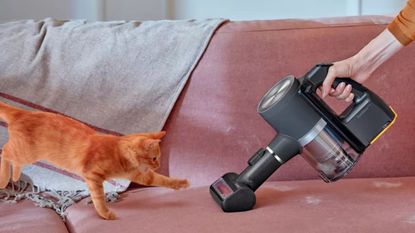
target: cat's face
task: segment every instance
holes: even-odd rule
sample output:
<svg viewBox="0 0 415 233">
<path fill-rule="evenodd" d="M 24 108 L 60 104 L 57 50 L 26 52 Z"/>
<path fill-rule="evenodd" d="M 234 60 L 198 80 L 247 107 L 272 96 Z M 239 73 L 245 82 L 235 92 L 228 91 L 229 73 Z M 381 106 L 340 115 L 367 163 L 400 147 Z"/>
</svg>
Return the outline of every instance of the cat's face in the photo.
<svg viewBox="0 0 415 233">
<path fill-rule="evenodd" d="M 133 158 L 130 157 L 131 161 L 139 165 L 141 169 L 145 170 L 148 168 L 155 170 L 160 167 L 161 155 L 160 145 L 161 139 L 166 133 L 163 131 L 159 132 L 153 133 L 145 133 L 126 136 L 130 139 L 130 143 L 125 148 L 128 152 L 129 156 L 133 155 Z"/>
<path fill-rule="evenodd" d="M 160 143 L 160 139 L 145 139 L 143 143 L 144 144 L 144 148 L 145 154 L 144 156 L 138 158 L 140 164 L 144 164 L 148 166 L 147 167 L 152 169 L 153 170 L 157 170 L 160 166 L 160 161 L 161 153 L 159 143 Z"/>
</svg>

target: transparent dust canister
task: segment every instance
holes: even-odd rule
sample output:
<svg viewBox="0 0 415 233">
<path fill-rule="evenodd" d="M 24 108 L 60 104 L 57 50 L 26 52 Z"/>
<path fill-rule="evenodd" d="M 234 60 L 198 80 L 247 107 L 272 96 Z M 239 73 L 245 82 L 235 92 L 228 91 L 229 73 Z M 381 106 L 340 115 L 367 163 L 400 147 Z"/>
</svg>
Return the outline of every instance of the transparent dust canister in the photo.
<svg viewBox="0 0 415 233">
<path fill-rule="evenodd" d="M 326 182 L 333 182 L 343 177 L 350 172 L 353 167 L 358 160 L 360 156 L 349 144 L 340 137 L 337 134 L 334 130 L 329 127 L 325 121 L 321 119 L 312 130 L 299 140 L 303 147 L 302 157 L 313 167 L 318 171 L 322 179 Z"/>
</svg>

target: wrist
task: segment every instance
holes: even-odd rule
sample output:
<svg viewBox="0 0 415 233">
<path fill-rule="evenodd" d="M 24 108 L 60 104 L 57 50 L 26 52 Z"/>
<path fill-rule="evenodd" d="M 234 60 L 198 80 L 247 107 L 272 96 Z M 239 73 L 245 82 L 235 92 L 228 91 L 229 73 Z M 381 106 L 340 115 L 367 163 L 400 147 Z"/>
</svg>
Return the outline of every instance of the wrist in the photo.
<svg viewBox="0 0 415 233">
<path fill-rule="evenodd" d="M 351 76 L 355 76 L 359 74 L 367 72 L 366 69 L 369 63 L 367 57 L 368 56 L 361 51 L 360 52 L 349 58 L 349 69 L 351 73 Z"/>
</svg>

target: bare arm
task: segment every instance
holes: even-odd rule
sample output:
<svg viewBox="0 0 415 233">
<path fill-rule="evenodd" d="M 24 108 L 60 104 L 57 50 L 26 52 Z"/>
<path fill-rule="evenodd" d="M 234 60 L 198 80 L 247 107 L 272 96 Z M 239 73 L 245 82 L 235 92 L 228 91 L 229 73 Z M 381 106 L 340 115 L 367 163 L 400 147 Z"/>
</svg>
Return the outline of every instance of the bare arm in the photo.
<svg viewBox="0 0 415 233">
<path fill-rule="evenodd" d="M 377 68 L 402 48 L 404 47 L 388 29 L 386 29 L 376 37 L 368 44 L 364 47 L 355 55 L 347 59 L 333 63 L 333 67 L 330 67 L 328 74 L 324 82 L 323 81 L 322 92 L 323 98 L 330 94 L 332 96 L 349 101 L 353 100 L 353 95 L 351 92 L 351 85 L 339 84 L 336 90 L 332 89 L 331 85 L 336 77 L 349 77 L 360 83 L 365 82 Z"/>
</svg>

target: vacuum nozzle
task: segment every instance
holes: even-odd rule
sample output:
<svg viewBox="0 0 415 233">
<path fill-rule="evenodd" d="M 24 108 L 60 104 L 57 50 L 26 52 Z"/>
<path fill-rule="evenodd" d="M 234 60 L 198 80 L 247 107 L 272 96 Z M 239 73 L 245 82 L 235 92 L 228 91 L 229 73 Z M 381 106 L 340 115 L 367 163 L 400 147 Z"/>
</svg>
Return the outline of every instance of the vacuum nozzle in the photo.
<svg viewBox="0 0 415 233">
<path fill-rule="evenodd" d="M 235 173 L 227 173 L 214 182 L 210 187 L 210 192 L 213 198 L 221 207 L 223 211 L 228 212 L 246 211 L 252 209 L 256 202 L 256 198 L 253 190 L 246 186 L 237 182 L 238 175 Z"/>
<path fill-rule="evenodd" d="M 273 139 L 266 149 L 261 148 L 248 160 L 248 167 L 243 170 L 240 174 L 232 173 L 227 173 L 213 183 L 210 187 L 210 193 L 214 199 L 225 212 L 247 211 L 253 208 L 256 201 L 255 192 L 262 183 L 273 174 L 276 169 L 297 154 L 298 154 L 301 148 L 297 141 L 285 135 L 279 135 Z"/>
</svg>

